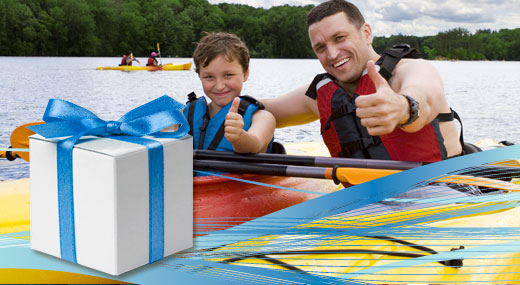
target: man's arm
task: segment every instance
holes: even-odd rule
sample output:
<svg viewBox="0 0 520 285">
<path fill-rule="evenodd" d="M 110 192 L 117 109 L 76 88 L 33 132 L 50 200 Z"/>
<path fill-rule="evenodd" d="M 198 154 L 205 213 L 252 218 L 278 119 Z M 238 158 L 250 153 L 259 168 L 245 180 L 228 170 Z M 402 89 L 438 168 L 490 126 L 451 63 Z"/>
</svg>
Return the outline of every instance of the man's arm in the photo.
<svg viewBox="0 0 520 285">
<path fill-rule="evenodd" d="M 419 118 L 413 122 L 403 127 L 403 130 L 410 132 L 415 132 L 421 129 L 435 118 L 437 114 L 447 108 L 446 112 L 450 111 L 443 92 L 443 86 L 441 78 L 433 66 L 424 60 L 412 60 L 404 59 L 397 65 L 389 84 L 375 69 L 372 60 L 367 65 L 367 70 L 369 75 L 376 87 L 376 93 L 358 97 L 356 101 L 357 108 L 356 115 L 361 118 L 362 125 L 366 126 L 371 135 L 382 135 L 390 133 L 400 124 L 407 122 L 410 117 L 408 100 L 400 94 L 405 94 L 416 100 L 419 104 Z"/>
<path fill-rule="evenodd" d="M 289 126 L 305 124 L 319 119 L 319 112 L 317 107 L 316 100 L 312 99 L 305 95 L 305 93 L 309 86 L 305 85 L 295 89 L 290 92 L 276 98 L 268 99 L 260 99 L 261 103 L 265 106 L 265 109 L 273 114 L 276 120 L 276 127 L 281 128 Z"/>
</svg>

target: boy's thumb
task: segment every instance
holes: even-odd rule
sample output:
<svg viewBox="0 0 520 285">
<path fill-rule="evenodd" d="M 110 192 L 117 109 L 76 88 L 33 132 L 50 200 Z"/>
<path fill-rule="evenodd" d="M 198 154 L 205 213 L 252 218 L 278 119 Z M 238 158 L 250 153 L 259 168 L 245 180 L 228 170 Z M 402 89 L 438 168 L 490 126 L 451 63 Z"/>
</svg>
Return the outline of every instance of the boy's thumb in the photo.
<svg viewBox="0 0 520 285">
<path fill-rule="evenodd" d="M 235 97 L 233 101 L 231 106 L 229 112 L 238 113 L 238 110 L 240 102 L 240 98 L 239 97 Z"/>
</svg>

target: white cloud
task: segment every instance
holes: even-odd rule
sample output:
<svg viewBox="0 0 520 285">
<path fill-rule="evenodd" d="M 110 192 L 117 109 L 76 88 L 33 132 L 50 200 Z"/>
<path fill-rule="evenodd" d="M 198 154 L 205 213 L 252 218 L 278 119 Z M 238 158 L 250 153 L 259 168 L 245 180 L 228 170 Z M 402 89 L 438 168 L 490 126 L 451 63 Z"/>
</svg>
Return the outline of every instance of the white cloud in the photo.
<svg viewBox="0 0 520 285">
<path fill-rule="evenodd" d="M 439 32 L 460 27 L 467 29 L 471 32 L 481 29 L 499 30 L 505 28 L 520 28 L 520 0 L 439 0 L 435 1 L 413 0 L 352 0 L 351 2 L 358 6 L 376 36 L 387 36 L 399 34 L 422 36 L 429 35 L 434 35 Z M 316 5 L 326 0 L 208 0 L 213 4 L 224 2 L 251 5 L 249 6 L 269 8 L 273 6 L 287 5 Z"/>
</svg>

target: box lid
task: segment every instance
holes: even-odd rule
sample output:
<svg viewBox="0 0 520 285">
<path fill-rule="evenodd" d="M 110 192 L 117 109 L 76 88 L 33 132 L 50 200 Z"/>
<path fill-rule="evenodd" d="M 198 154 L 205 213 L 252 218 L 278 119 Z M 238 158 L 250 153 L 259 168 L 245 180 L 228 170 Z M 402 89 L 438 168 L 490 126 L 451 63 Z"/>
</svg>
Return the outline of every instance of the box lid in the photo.
<svg viewBox="0 0 520 285">
<path fill-rule="evenodd" d="M 95 152 L 110 156 L 116 157 L 142 151 L 146 151 L 146 147 L 142 145 L 105 137 L 89 136 L 84 136 L 75 144 L 74 148 Z M 160 142 L 164 145 L 177 143 L 192 136 L 188 135 L 183 138 L 177 139 L 172 139 L 156 138 L 149 136 L 145 136 L 142 138 L 149 138 Z M 55 143 L 65 138 L 56 138 L 48 139 L 36 134 L 29 137 L 31 139 L 46 141 L 51 143 Z"/>
</svg>

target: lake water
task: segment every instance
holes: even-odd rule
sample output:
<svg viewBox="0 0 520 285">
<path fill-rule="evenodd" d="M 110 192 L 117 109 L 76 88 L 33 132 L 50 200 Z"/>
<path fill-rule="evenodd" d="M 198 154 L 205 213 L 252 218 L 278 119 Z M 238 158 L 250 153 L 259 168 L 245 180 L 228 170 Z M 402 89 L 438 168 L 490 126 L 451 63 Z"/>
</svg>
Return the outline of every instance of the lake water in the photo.
<svg viewBox="0 0 520 285">
<path fill-rule="evenodd" d="M 199 79 L 194 71 L 170 71 L 154 72 L 142 71 L 128 72 L 95 70 L 99 66 L 116 66 L 119 62 L 120 58 L 12 57 L 0 57 L 0 96 L 3 108 L 0 117 L 0 148 L 9 146 L 10 133 L 18 126 L 32 121 L 41 121 L 48 100 L 52 98 L 64 99 L 91 110 L 104 120 L 115 120 L 128 111 L 160 96 L 166 94 L 184 103 L 189 92 L 194 91 L 199 95 L 203 95 Z M 518 97 L 520 86 L 520 62 L 465 62 L 433 61 L 444 81 L 446 95 L 450 104 L 460 115 L 464 124 L 464 134 L 466 141 L 476 142 L 485 138 L 492 138 L 520 143 L 520 129 L 515 126 L 520 120 Z M 244 87 L 243 93 L 259 98 L 273 98 L 311 81 L 315 74 L 324 71 L 317 60 L 285 59 L 252 59 L 250 76 Z M 278 129 L 274 135 L 281 143 L 320 140 L 318 121 L 307 125 Z M 0 180 L 28 177 L 28 163 L 10 162 L 0 159 Z M 162 58 L 163 63 L 182 63 L 191 61 L 191 58 Z M 146 58 L 139 58 L 143 63 Z"/>
</svg>

